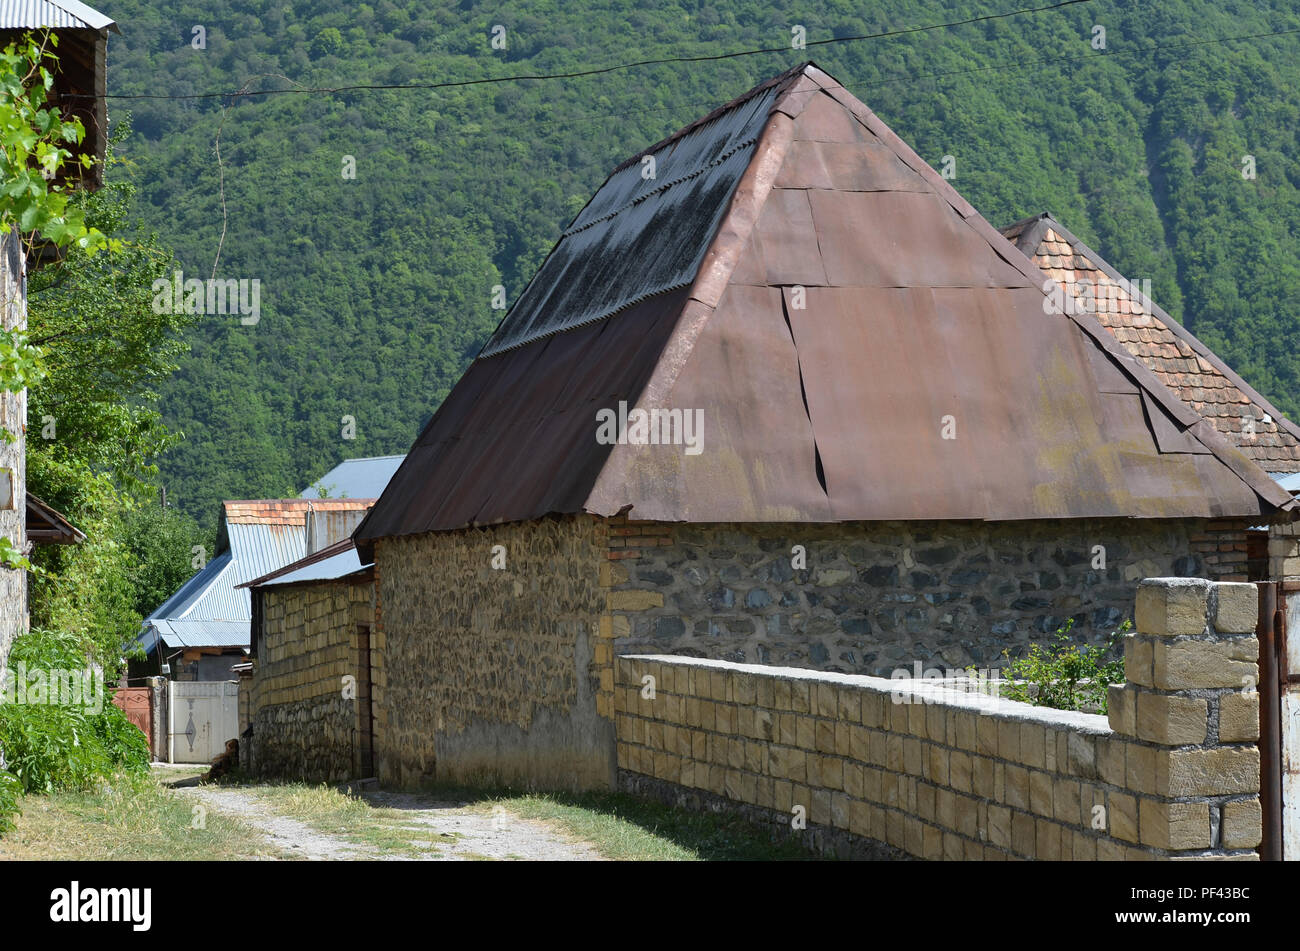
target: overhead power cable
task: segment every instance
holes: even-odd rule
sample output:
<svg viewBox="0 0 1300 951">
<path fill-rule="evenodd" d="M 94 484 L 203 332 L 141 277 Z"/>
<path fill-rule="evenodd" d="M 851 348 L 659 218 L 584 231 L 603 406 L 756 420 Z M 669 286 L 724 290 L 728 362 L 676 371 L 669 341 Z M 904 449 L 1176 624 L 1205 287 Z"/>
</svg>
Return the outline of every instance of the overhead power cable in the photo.
<svg viewBox="0 0 1300 951">
<path fill-rule="evenodd" d="M 334 87 L 307 87 L 295 89 L 249 90 L 186 94 L 108 94 L 101 96 L 90 94 L 70 94 L 64 98 L 99 98 L 117 100 L 193 100 L 235 98 L 288 94 L 330 94 L 342 92 L 380 90 L 432 90 L 525 81 L 538 81 L 581 78 L 647 66 L 715 61 L 763 54 L 791 52 L 791 47 L 785 46 L 706 55 L 652 59 L 563 73 L 528 74 L 426 83 L 382 84 L 362 84 Z M 1049 5 L 978 16 L 956 21 L 846 37 L 836 37 L 806 42 L 805 48 L 894 37 L 996 20 L 1028 14 L 1054 10 L 1073 5 L 1093 2 L 1093 0 L 1059 0 Z"/>
</svg>

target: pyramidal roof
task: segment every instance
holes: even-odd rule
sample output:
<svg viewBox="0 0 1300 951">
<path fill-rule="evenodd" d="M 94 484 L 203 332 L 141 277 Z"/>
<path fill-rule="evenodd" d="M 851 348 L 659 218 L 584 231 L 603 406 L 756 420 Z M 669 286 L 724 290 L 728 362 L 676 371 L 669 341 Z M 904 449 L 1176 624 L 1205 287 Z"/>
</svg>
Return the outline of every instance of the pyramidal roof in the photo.
<svg viewBox="0 0 1300 951">
<path fill-rule="evenodd" d="M 1292 506 L 1291 496 L 1174 395 L 1091 316 L 1052 309 L 1051 282 L 868 109 L 811 62 L 776 77 L 619 166 L 570 225 L 481 353 L 439 408 L 355 536 L 359 540 L 580 512 L 655 520 L 708 522 L 1258 516 Z M 599 424 L 639 409 L 701 422 L 693 444 L 678 427 L 647 445 L 634 425 L 620 426 L 614 445 Z"/>
<path fill-rule="evenodd" d="M 1273 406 L 1196 337 L 1143 294 L 1136 281 L 1124 276 L 1049 214 L 1043 213 L 1001 229 L 1002 234 L 1035 262 L 1044 273 L 1063 286 L 1070 296 L 1092 307 L 1100 324 L 1189 407 L 1208 420 L 1225 439 L 1271 474 L 1300 472 L 1300 428 Z"/>
</svg>

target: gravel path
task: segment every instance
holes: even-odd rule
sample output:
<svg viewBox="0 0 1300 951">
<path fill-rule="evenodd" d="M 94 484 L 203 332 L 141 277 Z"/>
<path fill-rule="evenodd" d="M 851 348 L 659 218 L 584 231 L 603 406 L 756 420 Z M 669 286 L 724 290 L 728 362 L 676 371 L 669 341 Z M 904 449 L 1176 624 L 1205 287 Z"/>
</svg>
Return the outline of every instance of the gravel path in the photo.
<svg viewBox="0 0 1300 951">
<path fill-rule="evenodd" d="M 447 835 L 447 839 L 420 858 L 424 860 L 459 861 L 485 859 L 572 861 L 601 860 L 601 856 L 587 843 L 575 840 L 544 822 L 523 819 L 498 806 L 486 814 L 459 803 L 434 801 L 417 795 L 376 791 L 362 794 L 374 807 L 403 810 L 402 819 L 381 821 L 417 827 L 422 834 Z M 176 788 L 176 793 L 198 799 L 213 811 L 232 816 L 263 833 L 270 844 L 288 855 L 313 860 L 412 860 L 411 855 L 391 854 L 372 846 L 351 842 L 339 836 L 318 831 L 301 821 L 278 813 L 270 803 L 257 796 L 257 787 L 184 786 Z"/>
</svg>

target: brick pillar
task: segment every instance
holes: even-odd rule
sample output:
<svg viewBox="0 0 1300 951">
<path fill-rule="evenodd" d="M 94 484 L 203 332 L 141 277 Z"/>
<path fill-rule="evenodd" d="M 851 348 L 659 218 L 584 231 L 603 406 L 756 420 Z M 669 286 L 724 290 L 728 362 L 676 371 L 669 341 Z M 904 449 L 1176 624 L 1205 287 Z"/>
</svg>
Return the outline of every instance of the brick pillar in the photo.
<svg viewBox="0 0 1300 951">
<path fill-rule="evenodd" d="M 1203 579 L 1157 578 L 1142 580 L 1137 593 L 1135 629 L 1125 640 L 1126 685 L 1109 688 L 1109 719 L 1112 730 L 1141 741 L 1128 763 L 1126 785 L 1138 795 L 1138 839 L 1141 845 L 1177 857 L 1253 858 L 1261 840 L 1260 761 L 1257 747 L 1259 716 L 1256 624 L 1258 592 L 1252 583 L 1212 583 Z"/>
</svg>

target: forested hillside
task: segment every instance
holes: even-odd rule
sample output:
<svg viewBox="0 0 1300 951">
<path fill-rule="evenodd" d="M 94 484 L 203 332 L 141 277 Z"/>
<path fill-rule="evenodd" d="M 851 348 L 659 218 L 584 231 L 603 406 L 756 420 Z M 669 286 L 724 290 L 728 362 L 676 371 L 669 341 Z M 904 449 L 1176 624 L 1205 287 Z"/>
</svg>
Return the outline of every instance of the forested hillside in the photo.
<svg viewBox="0 0 1300 951">
<path fill-rule="evenodd" d="M 217 277 L 261 281 L 261 320 L 250 326 L 235 316 L 204 316 L 188 332 L 192 348 L 158 404 L 168 425 L 185 437 L 160 460 L 169 498 L 210 523 L 220 499 L 295 493 L 342 458 L 404 451 L 503 314 L 490 306 L 497 283 L 513 302 L 564 226 L 617 162 L 789 65 L 811 58 L 838 78 L 937 168 L 952 155 L 957 188 L 997 226 L 1048 209 L 1131 278 L 1151 278 L 1155 297 L 1282 409 L 1300 412 L 1300 272 L 1295 233 L 1300 224 L 1300 3 L 1231 0 L 1091 0 L 1056 9 L 929 31 L 734 58 L 643 66 L 589 77 L 422 89 L 303 92 L 238 98 L 113 98 L 109 116 L 131 115 L 136 132 L 122 147 L 138 192 L 133 215 L 174 250 L 186 277 L 210 277 L 224 227 Z M 106 0 L 98 6 L 122 25 L 109 44 L 109 89 L 113 95 L 174 97 L 215 92 L 420 83 L 575 71 L 639 60 L 705 56 L 791 44 L 791 26 L 803 25 L 809 42 L 955 21 L 1049 2 L 685 2 L 646 5 L 588 0 L 442 5 L 411 1 L 276 3 L 253 0 Z M 497 24 L 505 27 L 506 50 L 491 47 Z M 344 416 L 355 417 L 355 439 L 344 439 Z M 1255 178 L 1243 177 L 1245 156 L 1253 156 Z"/>
</svg>

